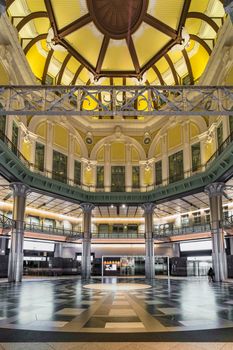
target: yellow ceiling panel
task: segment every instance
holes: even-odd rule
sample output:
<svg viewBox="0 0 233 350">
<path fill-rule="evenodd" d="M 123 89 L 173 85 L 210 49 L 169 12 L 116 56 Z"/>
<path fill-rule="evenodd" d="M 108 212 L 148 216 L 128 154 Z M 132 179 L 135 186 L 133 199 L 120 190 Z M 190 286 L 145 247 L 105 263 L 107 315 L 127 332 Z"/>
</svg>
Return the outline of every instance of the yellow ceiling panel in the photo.
<svg viewBox="0 0 233 350">
<path fill-rule="evenodd" d="M 156 66 L 159 70 L 161 74 L 168 70 L 170 68 L 165 58 L 163 56 L 156 64 Z"/>
<path fill-rule="evenodd" d="M 115 70 L 134 70 L 134 66 L 127 46 L 126 41 L 124 40 L 117 41 L 117 45 L 114 44 L 115 40 L 110 40 L 110 41 L 105 57 L 102 68 L 102 70 L 108 70 L 106 71 Z"/>
<path fill-rule="evenodd" d="M 33 12 L 42 11 L 46 11 L 46 9 L 45 5 L 44 0 L 26 0 L 27 5 L 30 11 Z"/>
<path fill-rule="evenodd" d="M 206 50 L 200 45 L 198 51 L 195 55 L 190 58 L 190 61 L 193 73 L 194 79 L 195 80 L 200 78 L 204 71 L 209 59 L 209 56 Z"/>
<path fill-rule="evenodd" d="M 40 42 L 42 49 L 48 53 L 50 51 L 48 47 L 47 46 L 46 40 L 44 40 L 40 41 Z"/>
<path fill-rule="evenodd" d="M 173 63 L 177 63 L 176 62 L 183 58 L 183 55 L 181 51 L 173 52 L 174 51 L 169 51 L 169 55 L 173 62 Z"/>
<path fill-rule="evenodd" d="M 184 3 L 184 0 L 156 0 L 153 5 L 151 4 L 149 8 L 149 13 L 156 18 L 164 22 L 170 26 L 175 29 L 177 29 L 182 11 Z M 194 0 L 194 2 L 201 2 L 204 0 Z"/>
<path fill-rule="evenodd" d="M 197 35 L 199 33 L 201 25 L 203 22 L 202 20 L 198 19 L 196 19 L 188 18 L 186 21 L 185 27 L 187 30 L 189 34 L 193 34 Z"/>
<path fill-rule="evenodd" d="M 48 33 L 49 28 L 51 27 L 50 22 L 48 18 L 37 18 L 39 19 L 34 19 L 33 22 L 35 26 L 37 33 L 41 34 L 46 33 Z"/>
<path fill-rule="evenodd" d="M 206 10 L 209 3 L 209 0 L 192 0 L 189 10 L 189 12 L 197 11 L 198 12 L 203 12 L 203 14 Z M 220 0 L 216 0 L 214 1 L 218 1 Z"/>
<path fill-rule="evenodd" d="M 53 57 L 59 61 L 59 62 L 63 63 L 63 62 L 66 57 L 68 52 L 54 51 L 53 56 Z"/>
<path fill-rule="evenodd" d="M 190 41 L 189 45 L 186 49 L 187 53 L 188 52 L 192 51 L 195 45 L 195 41 L 191 40 Z"/>
<path fill-rule="evenodd" d="M 80 66 L 81 65 L 80 62 L 78 62 L 75 58 L 71 57 L 71 59 L 69 61 L 67 65 L 67 69 L 70 71 L 74 74 L 75 74 L 77 70 Z"/>
<path fill-rule="evenodd" d="M 114 84 L 115 86 L 122 85 L 123 85 L 123 81 L 122 78 L 114 78 Z"/>
<path fill-rule="evenodd" d="M 149 82 L 151 84 L 153 82 L 157 79 L 157 76 L 153 69 L 152 68 L 148 70 L 146 74 L 146 78 Z"/>
<path fill-rule="evenodd" d="M 64 27 L 86 14 L 87 12 L 84 6 L 83 5 L 83 1 L 73 0 L 68 0 L 70 1 L 64 0 L 51 0 L 58 28 L 60 29 Z M 31 0 L 34 1 L 36 0 Z"/>
<path fill-rule="evenodd" d="M 140 65 L 141 66 L 142 66 L 148 62 L 150 58 L 151 58 L 165 46 L 170 40 L 168 36 L 161 32 L 146 24 L 143 24 L 143 35 L 140 35 L 141 29 L 139 28 L 137 32 L 133 34 L 133 39 Z M 144 38 L 151 38 L 150 42 Z"/>
<path fill-rule="evenodd" d="M 27 56 L 26 56 L 32 71 L 37 78 L 42 79 L 44 69 L 46 58 L 41 55 L 38 50 L 35 44 L 32 47 L 27 54 Z"/>
<path fill-rule="evenodd" d="M 88 70 L 85 68 L 81 71 L 81 72 L 79 76 L 79 78 L 83 83 L 87 83 L 90 78 L 90 74 Z"/>
<path fill-rule="evenodd" d="M 77 50 L 81 55 L 87 59 L 89 63 L 91 63 L 95 68 L 97 61 L 98 57 L 102 43 L 103 39 L 103 34 L 100 33 L 93 24 L 90 24 L 83 27 L 77 31 L 69 35 L 65 38 L 67 42 L 69 42 L 71 46 Z"/>
</svg>

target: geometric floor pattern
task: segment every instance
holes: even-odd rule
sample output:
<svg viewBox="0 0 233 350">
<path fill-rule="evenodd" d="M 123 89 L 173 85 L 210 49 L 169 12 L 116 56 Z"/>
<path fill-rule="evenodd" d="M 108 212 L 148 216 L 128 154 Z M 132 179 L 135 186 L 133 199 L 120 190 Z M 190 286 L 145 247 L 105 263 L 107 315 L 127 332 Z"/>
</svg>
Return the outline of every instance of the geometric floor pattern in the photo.
<svg viewBox="0 0 233 350">
<path fill-rule="evenodd" d="M 154 280 L 149 289 L 123 291 L 119 290 L 94 290 L 84 288 L 85 283 L 78 279 L 68 280 L 34 281 L 25 281 L 16 285 L 5 283 L 0 283 L 0 330 L 7 329 L 66 332 L 113 333 L 175 332 L 179 331 L 200 330 L 223 328 L 233 328 L 233 283 L 218 283 L 210 284 L 205 280 Z M 142 279 L 105 279 L 102 283 L 142 283 Z M 100 283 L 100 280 L 92 279 L 90 283 Z"/>
</svg>

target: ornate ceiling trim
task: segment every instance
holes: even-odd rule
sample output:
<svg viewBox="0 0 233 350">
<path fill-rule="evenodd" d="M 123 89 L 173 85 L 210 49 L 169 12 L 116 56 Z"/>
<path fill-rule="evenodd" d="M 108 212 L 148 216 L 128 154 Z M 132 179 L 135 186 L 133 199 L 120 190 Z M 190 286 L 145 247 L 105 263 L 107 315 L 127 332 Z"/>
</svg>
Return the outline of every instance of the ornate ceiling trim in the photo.
<svg viewBox="0 0 233 350">
<path fill-rule="evenodd" d="M 148 7 L 149 0 L 86 0 L 88 9 L 91 15 L 92 19 L 99 31 L 108 37 L 116 40 L 125 39 L 129 38 L 139 27 L 143 21 Z"/>
</svg>

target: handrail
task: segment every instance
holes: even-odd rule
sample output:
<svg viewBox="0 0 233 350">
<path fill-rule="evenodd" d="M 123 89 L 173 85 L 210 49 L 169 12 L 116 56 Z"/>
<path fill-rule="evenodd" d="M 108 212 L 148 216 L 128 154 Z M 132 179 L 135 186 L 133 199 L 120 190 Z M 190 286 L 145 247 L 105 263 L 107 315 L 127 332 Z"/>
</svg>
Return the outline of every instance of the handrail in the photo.
<svg viewBox="0 0 233 350">
<path fill-rule="evenodd" d="M 90 192 L 105 192 L 105 188 L 97 188 L 96 186 L 88 185 L 81 183 L 79 184 L 75 183 L 75 180 L 68 177 L 62 177 L 59 173 L 45 169 L 43 171 L 39 170 L 36 164 L 29 162 L 20 151 L 16 147 L 8 137 L 0 130 L 0 138 L 7 146 L 20 160 L 28 169 L 36 173 L 38 173 L 59 182 L 64 183 L 71 186 L 77 187 L 83 190 Z M 172 176 L 166 179 L 163 179 L 161 184 L 158 185 L 155 183 L 145 186 L 141 186 L 138 188 L 134 188 L 132 187 L 129 191 L 129 187 L 125 186 L 121 186 L 122 191 L 108 191 L 110 192 L 148 192 L 168 185 L 169 184 L 181 181 L 184 179 L 196 174 L 204 172 L 209 166 L 226 148 L 233 140 L 233 131 L 224 142 L 220 146 L 216 152 L 209 158 L 205 165 L 200 165 L 197 170 L 193 171 L 192 169 L 185 171 L 181 174 Z"/>
<path fill-rule="evenodd" d="M 175 227 L 171 229 L 155 229 L 153 233 L 154 238 L 161 237 L 179 236 L 182 235 L 196 233 L 210 232 L 211 230 L 211 225 L 208 223 L 204 223 L 206 224 L 199 224 L 190 226 L 176 227 Z"/>
<path fill-rule="evenodd" d="M 226 148 L 233 140 L 233 131 L 222 143 L 215 152 L 207 161 L 205 166 L 206 166 L 207 169 L 208 167 L 212 161 L 216 159 Z"/>
</svg>

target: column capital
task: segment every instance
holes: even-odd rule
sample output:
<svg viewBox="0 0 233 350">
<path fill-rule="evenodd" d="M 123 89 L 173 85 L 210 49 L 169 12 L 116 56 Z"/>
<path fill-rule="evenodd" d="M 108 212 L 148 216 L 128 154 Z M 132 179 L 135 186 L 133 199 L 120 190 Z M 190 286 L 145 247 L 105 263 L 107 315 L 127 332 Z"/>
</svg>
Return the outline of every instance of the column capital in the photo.
<svg viewBox="0 0 233 350">
<path fill-rule="evenodd" d="M 91 213 L 91 212 L 95 207 L 96 206 L 91 203 L 81 203 L 80 206 L 82 209 L 84 213 Z"/>
<path fill-rule="evenodd" d="M 156 206 L 155 203 L 145 203 L 141 205 L 141 206 L 145 213 L 149 213 L 153 214 L 154 210 Z"/>
<path fill-rule="evenodd" d="M 210 198 L 222 195 L 225 189 L 225 183 L 219 182 L 215 182 L 217 183 L 212 183 L 206 186 L 204 190 L 204 191 Z"/>
<path fill-rule="evenodd" d="M 15 182 L 10 184 L 10 187 L 13 191 L 14 196 L 25 197 L 26 197 L 29 192 L 31 191 L 29 186 L 19 182 Z"/>
</svg>

